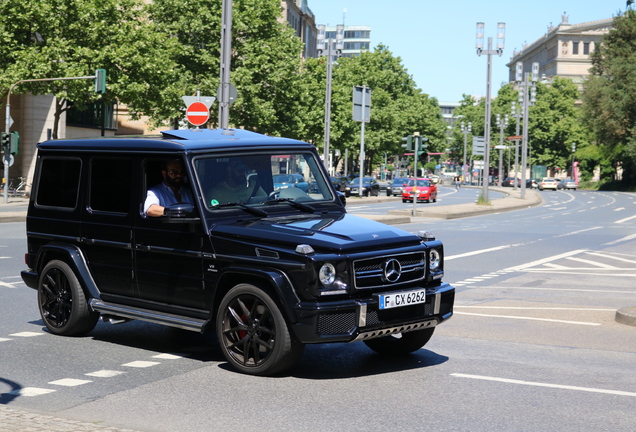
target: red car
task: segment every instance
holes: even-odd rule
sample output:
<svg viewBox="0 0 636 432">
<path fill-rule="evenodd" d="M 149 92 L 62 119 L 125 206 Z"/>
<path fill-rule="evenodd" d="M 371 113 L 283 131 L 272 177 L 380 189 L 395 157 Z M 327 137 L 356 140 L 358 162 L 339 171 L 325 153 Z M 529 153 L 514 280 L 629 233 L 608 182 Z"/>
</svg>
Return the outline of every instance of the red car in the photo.
<svg viewBox="0 0 636 432">
<path fill-rule="evenodd" d="M 436 202 L 437 192 L 437 187 L 429 178 L 418 178 L 416 187 L 415 185 L 415 180 L 411 178 L 404 188 L 402 194 L 402 202 L 413 202 L 414 195 L 417 195 L 417 201 L 422 202 L 430 202 L 428 201 Z"/>
</svg>

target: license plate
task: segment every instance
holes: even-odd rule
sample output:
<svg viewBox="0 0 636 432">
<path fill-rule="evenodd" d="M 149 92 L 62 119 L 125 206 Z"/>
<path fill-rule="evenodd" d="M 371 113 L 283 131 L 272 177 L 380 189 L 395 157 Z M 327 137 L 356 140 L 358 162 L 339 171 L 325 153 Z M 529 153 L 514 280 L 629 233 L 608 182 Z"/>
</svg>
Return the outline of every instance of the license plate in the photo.
<svg viewBox="0 0 636 432">
<path fill-rule="evenodd" d="M 378 295 L 379 305 L 380 310 L 385 309 L 407 306 L 426 302 L 426 289 L 416 289 L 418 290 L 396 292 Z"/>
</svg>

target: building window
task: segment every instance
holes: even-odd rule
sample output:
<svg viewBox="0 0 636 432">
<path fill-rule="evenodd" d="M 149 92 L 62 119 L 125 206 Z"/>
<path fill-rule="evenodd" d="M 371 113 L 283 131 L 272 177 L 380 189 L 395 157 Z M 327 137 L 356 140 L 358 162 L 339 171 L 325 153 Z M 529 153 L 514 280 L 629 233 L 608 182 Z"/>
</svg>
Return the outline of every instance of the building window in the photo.
<svg viewBox="0 0 636 432">
<path fill-rule="evenodd" d="M 336 39 L 336 31 L 326 31 L 325 34 L 325 38 L 328 39 Z"/>
<path fill-rule="evenodd" d="M 573 55 L 578 55 L 579 53 L 579 42 L 573 42 Z"/>
<path fill-rule="evenodd" d="M 350 31 L 345 31 L 344 36 L 346 39 L 363 38 L 370 38 L 370 31 L 358 30 L 348 30 Z"/>
<path fill-rule="evenodd" d="M 369 48 L 369 43 L 367 42 L 345 42 L 344 45 L 344 49 L 347 50 L 360 50 L 364 49 L 368 50 Z"/>
<path fill-rule="evenodd" d="M 584 55 L 588 55 L 590 52 L 590 43 L 588 42 L 584 42 L 583 45 L 583 53 Z"/>
</svg>

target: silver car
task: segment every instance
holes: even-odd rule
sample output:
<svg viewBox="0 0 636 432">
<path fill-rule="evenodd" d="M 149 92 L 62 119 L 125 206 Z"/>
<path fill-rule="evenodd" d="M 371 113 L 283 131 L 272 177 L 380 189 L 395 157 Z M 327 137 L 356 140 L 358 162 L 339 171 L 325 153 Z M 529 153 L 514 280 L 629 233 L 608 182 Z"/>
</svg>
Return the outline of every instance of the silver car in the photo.
<svg viewBox="0 0 636 432">
<path fill-rule="evenodd" d="M 409 179 L 407 178 L 394 178 L 391 184 L 387 187 L 386 192 L 387 196 L 400 196 L 402 195 L 402 191 L 405 184 L 408 183 Z"/>
</svg>

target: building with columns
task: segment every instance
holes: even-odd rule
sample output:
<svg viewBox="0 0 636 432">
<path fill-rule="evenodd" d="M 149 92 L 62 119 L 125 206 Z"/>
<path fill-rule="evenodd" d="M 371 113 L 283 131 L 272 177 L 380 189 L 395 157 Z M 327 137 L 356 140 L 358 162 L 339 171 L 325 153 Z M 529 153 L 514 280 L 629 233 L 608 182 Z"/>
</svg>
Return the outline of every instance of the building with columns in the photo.
<svg viewBox="0 0 636 432">
<path fill-rule="evenodd" d="M 561 18 L 560 24 L 556 26 L 550 24 L 545 35 L 528 45 L 524 44 L 520 52 L 515 49 L 510 62 L 506 65 L 509 69 L 509 82 L 515 82 L 515 68 L 517 62 L 523 62 L 523 71 L 530 71 L 534 62 L 538 62 L 540 66 L 539 71 L 540 76 L 544 76 L 549 79 L 554 76 L 569 78 L 580 87 L 584 79 L 588 75 L 591 64 L 591 55 L 602 41 L 603 36 L 609 32 L 613 25 L 613 18 L 578 24 L 570 24 L 568 16 L 564 13 Z"/>
</svg>

